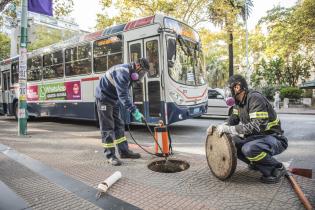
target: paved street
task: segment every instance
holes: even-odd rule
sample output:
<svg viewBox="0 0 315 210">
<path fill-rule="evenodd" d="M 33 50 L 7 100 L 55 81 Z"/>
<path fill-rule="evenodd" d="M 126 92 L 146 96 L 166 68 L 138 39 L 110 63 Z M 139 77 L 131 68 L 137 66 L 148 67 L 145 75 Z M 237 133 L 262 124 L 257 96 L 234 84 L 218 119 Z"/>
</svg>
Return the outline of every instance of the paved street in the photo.
<svg viewBox="0 0 315 210">
<path fill-rule="evenodd" d="M 278 156 L 281 161 L 289 161 L 292 159 L 296 161 L 301 160 L 309 161 L 315 164 L 315 154 L 314 150 L 315 146 L 315 120 L 314 115 L 303 115 L 282 114 L 278 115 L 282 122 L 282 126 L 289 141 L 289 148 L 285 152 Z M 205 154 L 204 146 L 205 140 L 205 131 L 210 124 L 219 124 L 225 121 L 222 119 L 203 118 L 199 119 L 195 119 L 183 121 L 175 124 L 171 126 L 171 132 L 175 151 L 186 152 L 196 154 Z M 142 137 L 147 135 L 145 129 L 137 129 L 133 131 L 142 143 L 152 143 L 152 139 L 144 138 Z"/>
<path fill-rule="evenodd" d="M 245 164 L 239 162 L 235 173 L 229 181 L 223 182 L 215 178 L 210 172 L 205 159 L 204 152 L 205 131 L 209 124 L 223 123 L 223 119 L 211 119 L 205 118 L 189 120 L 172 125 L 171 129 L 175 152 L 174 158 L 188 161 L 190 165 L 188 170 L 173 174 L 166 174 L 154 172 L 146 167 L 154 159 L 132 144 L 133 149 L 142 153 L 142 160 L 124 160 L 124 165 L 117 167 L 113 167 L 105 163 L 101 148 L 99 132 L 92 122 L 55 119 L 37 119 L 29 122 L 29 135 L 25 137 L 16 137 L 17 123 L 11 118 L 0 117 L 0 191 L 14 201 L 8 204 L 7 199 L 0 199 L 1 204 L 11 205 L 9 209 L 134 209 L 258 209 L 304 209 L 286 179 L 275 185 L 267 185 L 259 182 L 260 173 L 248 170 Z M 313 151 L 315 146 L 314 115 L 289 115 L 281 114 L 280 118 L 290 142 L 289 149 L 278 157 L 281 161 L 289 162 L 295 166 L 312 168 L 315 172 L 315 155 Z M 99 200 L 95 199 L 96 185 L 117 170 L 121 171 L 123 175 L 122 179 L 112 186 L 105 197 Z M 300 177 L 296 177 L 304 192 L 314 206 L 315 203 L 315 180 Z M 153 142 L 145 128 L 132 126 L 132 133 L 139 142 L 147 146 L 152 146 Z"/>
</svg>

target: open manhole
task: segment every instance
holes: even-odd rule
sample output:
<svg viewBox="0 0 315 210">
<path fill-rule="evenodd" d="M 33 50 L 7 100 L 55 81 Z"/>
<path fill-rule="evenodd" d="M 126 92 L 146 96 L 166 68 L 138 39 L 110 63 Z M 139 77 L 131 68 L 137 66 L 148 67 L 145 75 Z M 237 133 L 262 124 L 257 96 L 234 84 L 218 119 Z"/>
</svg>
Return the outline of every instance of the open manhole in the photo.
<svg viewBox="0 0 315 210">
<path fill-rule="evenodd" d="M 190 166 L 188 162 L 182 160 L 168 159 L 167 161 L 163 159 L 164 160 L 157 160 L 152 162 L 148 164 L 148 168 L 153 171 L 163 173 L 174 173 L 183 171 L 188 169 Z"/>
</svg>

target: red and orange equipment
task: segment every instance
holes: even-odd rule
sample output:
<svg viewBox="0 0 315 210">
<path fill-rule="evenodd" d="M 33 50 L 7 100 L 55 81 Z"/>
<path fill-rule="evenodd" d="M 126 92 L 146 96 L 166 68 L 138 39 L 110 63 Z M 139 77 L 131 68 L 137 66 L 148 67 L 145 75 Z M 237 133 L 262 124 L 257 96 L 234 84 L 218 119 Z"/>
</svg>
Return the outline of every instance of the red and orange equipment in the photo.
<svg viewBox="0 0 315 210">
<path fill-rule="evenodd" d="M 159 121 L 159 126 L 154 128 L 155 136 L 155 154 L 158 155 L 169 156 L 170 154 L 170 147 L 168 131 L 167 127 L 164 125 L 163 121 Z M 161 145 L 162 145 L 162 147 L 158 146 Z M 162 152 L 161 150 L 162 148 Z"/>
</svg>

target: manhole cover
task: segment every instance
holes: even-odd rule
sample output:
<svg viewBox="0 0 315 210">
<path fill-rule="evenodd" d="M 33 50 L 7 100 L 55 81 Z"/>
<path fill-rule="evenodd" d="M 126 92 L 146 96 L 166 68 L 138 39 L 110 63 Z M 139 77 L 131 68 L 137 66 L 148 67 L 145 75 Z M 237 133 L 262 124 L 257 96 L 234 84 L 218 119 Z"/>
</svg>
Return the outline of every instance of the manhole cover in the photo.
<svg viewBox="0 0 315 210">
<path fill-rule="evenodd" d="M 182 160 L 168 159 L 167 162 L 164 158 L 163 160 L 158 160 L 154 161 L 149 164 L 148 163 L 148 168 L 153 171 L 163 173 L 174 173 L 183 171 L 188 169 L 190 166 L 188 162 Z"/>
</svg>

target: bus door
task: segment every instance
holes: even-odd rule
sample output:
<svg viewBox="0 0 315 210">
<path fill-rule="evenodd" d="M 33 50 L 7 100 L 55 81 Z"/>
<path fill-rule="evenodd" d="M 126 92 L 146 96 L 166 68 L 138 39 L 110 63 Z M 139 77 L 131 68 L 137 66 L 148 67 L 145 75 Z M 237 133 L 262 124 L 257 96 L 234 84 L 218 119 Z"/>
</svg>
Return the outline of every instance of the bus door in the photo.
<svg viewBox="0 0 315 210">
<path fill-rule="evenodd" d="M 132 85 L 132 93 L 133 103 L 136 105 L 140 112 L 146 115 L 144 108 L 144 103 L 146 100 L 144 92 L 145 89 L 143 81 L 138 81 L 140 82 L 133 82 Z M 133 62 L 142 57 L 143 57 L 143 42 L 144 41 L 141 40 L 137 41 L 129 42 L 128 45 L 129 50 L 128 57 L 129 62 Z"/>
<path fill-rule="evenodd" d="M 142 57 L 148 58 L 149 63 L 150 67 L 149 71 L 143 81 L 135 83 L 133 83 L 132 87 L 133 89 L 132 94 L 134 103 L 138 108 L 144 115 L 149 122 L 153 123 L 157 123 L 160 118 L 161 120 L 161 91 L 160 76 L 161 78 L 160 69 L 160 60 L 159 37 L 144 39 L 136 41 L 130 42 L 128 45 L 129 49 L 129 61 L 133 62 Z"/>
<path fill-rule="evenodd" d="M 3 112 L 5 115 L 8 111 L 8 106 L 10 102 L 10 71 L 2 71 L 1 73 L 2 83 L 1 81 L 2 87 L 1 95 L 2 99 L 2 106 Z"/>
<path fill-rule="evenodd" d="M 161 102 L 161 95 L 162 91 L 161 82 L 161 70 L 160 72 L 161 66 L 160 50 L 159 37 L 152 38 L 144 39 L 144 56 L 148 59 L 150 68 L 145 80 L 146 94 L 147 104 L 146 102 L 147 115 L 149 118 L 149 122 L 154 122 L 155 124 L 158 120 L 162 119 L 161 107 L 164 105 Z"/>
</svg>

